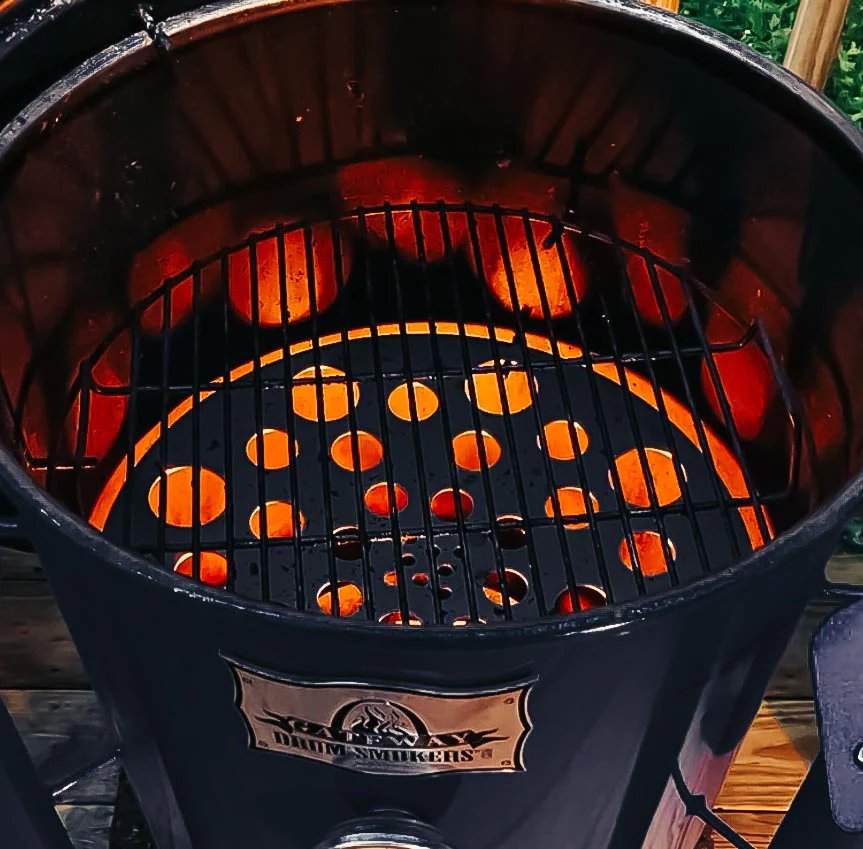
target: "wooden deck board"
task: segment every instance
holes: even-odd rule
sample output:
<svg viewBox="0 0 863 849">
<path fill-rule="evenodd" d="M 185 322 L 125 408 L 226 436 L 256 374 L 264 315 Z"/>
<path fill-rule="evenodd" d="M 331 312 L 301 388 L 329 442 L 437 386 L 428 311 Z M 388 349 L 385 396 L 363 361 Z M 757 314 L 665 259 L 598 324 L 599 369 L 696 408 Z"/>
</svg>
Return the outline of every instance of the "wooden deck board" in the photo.
<svg viewBox="0 0 863 849">
<path fill-rule="evenodd" d="M 75 849 L 108 849 L 111 824 L 113 813 L 113 804 L 57 805 L 57 811 L 68 832 Z"/>
<path fill-rule="evenodd" d="M 755 849 L 767 849 L 784 815 L 784 812 L 774 811 L 733 811 L 721 813 L 722 819 L 752 844 Z M 730 843 L 719 837 L 714 835 L 714 849 L 733 849 Z"/>
<path fill-rule="evenodd" d="M 774 700 L 765 702 L 736 755 L 717 802 L 717 808 L 727 811 L 760 811 L 771 812 L 787 810 L 818 751 L 818 741 L 813 702 L 809 700 Z"/>
</svg>

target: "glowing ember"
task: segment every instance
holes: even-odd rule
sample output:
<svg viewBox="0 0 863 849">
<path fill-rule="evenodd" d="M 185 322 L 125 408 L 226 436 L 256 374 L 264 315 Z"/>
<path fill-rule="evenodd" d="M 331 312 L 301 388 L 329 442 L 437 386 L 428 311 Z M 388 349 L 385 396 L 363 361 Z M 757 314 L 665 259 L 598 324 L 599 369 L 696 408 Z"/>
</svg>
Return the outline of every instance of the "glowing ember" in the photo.
<svg viewBox="0 0 863 849">
<path fill-rule="evenodd" d="M 622 563 L 631 571 L 635 568 L 636 559 L 642 574 L 646 577 L 654 577 L 664 574 L 668 571 L 668 566 L 661 536 L 655 531 L 636 531 L 632 534 L 636 557 L 632 556 L 630 540 L 623 539 L 619 546 L 618 554 Z M 676 550 L 674 544 L 668 539 L 667 544 L 672 561 L 676 558 Z"/>
<path fill-rule="evenodd" d="M 190 466 L 182 466 L 168 469 L 164 478 L 165 492 L 163 492 L 163 478 L 159 477 L 153 483 L 150 489 L 148 498 L 150 509 L 156 517 L 162 516 L 162 506 L 164 500 L 164 519 L 167 525 L 191 528 L 196 521 L 194 506 L 195 498 L 194 469 Z M 202 524 L 208 524 L 221 516 L 225 509 L 226 499 L 225 482 L 217 473 L 205 468 L 201 468 L 198 475 L 197 496 L 199 502 L 197 520 Z"/>
<path fill-rule="evenodd" d="M 221 588 L 225 588 L 228 576 L 228 563 L 226 557 L 218 552 L 208 551 L 201 551 L 198 557 L 198 567 L 201 582 L 210 586 Z M 191 578 L 194 574 L 193 570 L 195 555 L 190 552 L 179 556 L 173 570 L 178 574 Z"/>
<path fill-rule="evenodd" d="M 545 513 L 550 518 L 555 518 L 555 499 L 560 516 L 564 519 L 564 527 L 570 530 L 579 530 L 588 527 L 588 523 L 567 521 L 571 517 L 587 517 L 588 513 L 585 493 L 581 488 L 573 487 L 562 487 L 557 490 L 556 499 L 550 496 L 545 501 Z M 599 503 L 594 495 L 589 494 L 590 504 L 594 514 L 599 512 Z"/>
<path fill-rule="evenodd" d="M 329 583 L 320 588 L 316 598 L 320 610 L 327 615 L 335 615 L 336 604 L 334 598 L 338 608 L 338 615 L 342 617 L 349 617 L 354 615 L 362 609 L 363 601 L 363 593 L 359 586 L 351 582 L 339 581 L 336 586 L 336 592 L 333 593 L 332 587 Z"/>
<path fill-rule="evenodd" d="M 336 258 L 340 259 L 342 281 L 349 277 L 351 262 L 350 241 L 342 240 L 337 255 L 331 226 L 319 225 L 312 228 L 308 245 L 303 229 L 293 229 L 279 237 L 274 236 L 258 240 L 253 249 L 245 249 L 231 254 L 229 260 L 229 295 L 232 306 L 245 321 L 271 327 L 304 321 L 330 307 L 339 293 Z"/>
</svg>

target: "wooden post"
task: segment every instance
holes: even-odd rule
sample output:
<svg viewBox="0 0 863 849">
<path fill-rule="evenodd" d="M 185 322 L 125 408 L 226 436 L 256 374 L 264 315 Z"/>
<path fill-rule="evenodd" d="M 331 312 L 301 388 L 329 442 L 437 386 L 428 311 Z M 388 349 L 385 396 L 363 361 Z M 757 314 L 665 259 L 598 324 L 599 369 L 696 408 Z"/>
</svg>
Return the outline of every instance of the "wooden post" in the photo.
<svg viewBox="0 0 863 849">
<path fill-rule="evenodd" d="M 658 8 L 664 9 L 671 12 L 676 13 L 679 11 L 680 4 L 680 0 L 643 0 L 648 5 L 652 5 Z"/>
<path fill-rule="evenodd" d="M 784 61 L 786 67 L 818 90 L 823 89 L 837 55 L 841 36 L 850 0 L 801 0 L 795 20 Z"/>
</svg>

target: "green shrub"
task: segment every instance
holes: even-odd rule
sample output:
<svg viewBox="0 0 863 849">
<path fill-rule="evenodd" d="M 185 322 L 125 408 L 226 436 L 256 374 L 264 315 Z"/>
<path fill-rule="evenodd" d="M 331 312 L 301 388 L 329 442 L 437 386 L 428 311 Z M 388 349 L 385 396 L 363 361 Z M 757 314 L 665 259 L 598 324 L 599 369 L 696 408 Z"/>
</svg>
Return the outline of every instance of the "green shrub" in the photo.
<svg viewBox="0 0 863 849">
<path fill-rule="evenodd" d="M 777 62 L 783 59 L 797 7 L 797 0 L 786 2 L 779 0 L 682 0 L 682 13 L 738 39 Z M 852 0 L 838 58 L 825 90 L 826 95 L 857 124 L 863 127 L 863 0 Z"/>
</svg>

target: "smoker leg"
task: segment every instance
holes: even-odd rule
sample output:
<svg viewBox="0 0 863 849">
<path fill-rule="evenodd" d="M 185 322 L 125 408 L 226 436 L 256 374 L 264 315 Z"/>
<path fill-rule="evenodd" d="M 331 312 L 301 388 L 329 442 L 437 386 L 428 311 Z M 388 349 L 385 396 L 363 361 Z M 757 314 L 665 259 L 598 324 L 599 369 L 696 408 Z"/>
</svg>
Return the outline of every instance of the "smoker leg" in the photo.
<svg viewBox="0 0 863 849">
<path fill-rule="evenodd" d="M 0 832 L 4 846 L 31 849 L 72 849 L 72 845 L 55 810 L 48 792 L 42 783 L 4 704 L 0 698 Z"/>
</svg>

